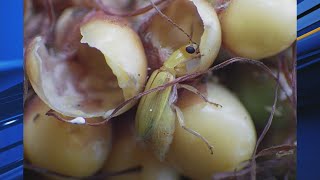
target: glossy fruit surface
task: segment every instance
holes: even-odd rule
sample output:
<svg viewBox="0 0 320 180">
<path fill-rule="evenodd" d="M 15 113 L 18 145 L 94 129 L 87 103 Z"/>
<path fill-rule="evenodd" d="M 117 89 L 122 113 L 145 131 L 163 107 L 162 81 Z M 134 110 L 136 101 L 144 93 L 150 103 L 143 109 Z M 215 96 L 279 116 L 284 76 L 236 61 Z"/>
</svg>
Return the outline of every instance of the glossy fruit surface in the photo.
<svg viewBox="0 0 320 180">
<path fill-rule="evenodd" d="M 30 161 L 33 165 L 66 175 L 73 176 L 89 176 L 97 172 L 101 168 L 111 149 L 111 126 L 92 127 L 88 126 L 71 124 L 59 121 L 53 117 L 44 114 L 50 110 L 38 97 L 34 97 L 26 103 L 24 118 L 24 148 L 25 158 Z M 101 119 L 95 118 L 93 120 L 99 120 Z"/>
<path fill-rule="evenodd" d="M 238 166 L 240 162 L 244 161 L 250 158 L 256 142 L 256 134 L 254 126 L 249 115 L 244 107 L 238 99 L 228 90 L 224 87 L 218 84 L 209 82 L 196 87 L 207 93 L 210 101 L 217 103 L 223 106 L 222 108 L 214 106 L 205 102 L 197 96 L 188 92 L 183 93 L 179 98 L 178 106 L 181 108 L 185 121 L 187 127 L 199 133 L 211 143 L 214 147 L 212 155 L 203 141 L 181 128 L 177 122 L 173 140 L 167 158 L 167 160 L 185 175 L 195 179 L 208 179 L 216 172 L 231 171 Z"/>
</svg>

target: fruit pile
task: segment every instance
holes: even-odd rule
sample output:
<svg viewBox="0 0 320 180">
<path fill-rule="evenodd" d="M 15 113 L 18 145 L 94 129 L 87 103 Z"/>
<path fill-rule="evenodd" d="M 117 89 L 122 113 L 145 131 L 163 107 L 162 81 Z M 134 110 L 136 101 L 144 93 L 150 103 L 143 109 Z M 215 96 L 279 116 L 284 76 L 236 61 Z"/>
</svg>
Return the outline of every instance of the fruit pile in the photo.
<svg viewBox="0 0 320 180">
<path fill-rule="evenodd" d="M 279 160 L 279 166 L 284 157 L 292 161 L 295 150 L 295 110 L 294 43 L 296 36 L 296 1 L 290 0 L 94 0 L 24 0 L 24 29 L 25 42 L 24 55 L 26 76 L 25 87 L 24 148 L 26 169 L 48 179 L 81 178 L 96 179 L 174 179 L 189 178 L 193 179 L 230 178 L 239 176 L 280 177 L 262 166 L 270 161 Z M 291 173 L 292 167 L 281 167 L 286 175 Z"/>
</svg>

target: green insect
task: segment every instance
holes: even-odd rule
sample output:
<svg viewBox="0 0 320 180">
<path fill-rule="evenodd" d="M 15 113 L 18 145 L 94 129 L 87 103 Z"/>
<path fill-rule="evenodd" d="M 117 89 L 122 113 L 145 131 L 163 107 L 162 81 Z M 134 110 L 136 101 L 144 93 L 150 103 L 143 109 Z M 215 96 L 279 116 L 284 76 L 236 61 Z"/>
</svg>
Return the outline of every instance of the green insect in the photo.
<svg viewBox="0 0 320 180">
<path fill-rule="evenodd" d="M 135 119 L 136 134 L 139 140 L 142 140 L 151 146 L 155 154 L 160 161 L 164 160 L 173 139 L 173 134 L 175 130 L 175 120 L 177 119 L 180 125 L 183 129 L 201 139 L 208 147 L 212 155 L 213 152 L 213 147 L 205 138 L 195 131 L 185 126 L 185 124 L 182 111 L 175 104 L 178 98 L 178 89 L 182 88 L 192 92 L 198 95 L 206 102 L 219 108 L 222 107 L 221 105 L 208 101 L 206 97 L 194 87 L 186 84 L 176 84 L 166 87 L 165 89 L 148 94 L 142 97 L 139 103 Z M 166 60 L 161 68 L 154 71 L 148 80 L 145 91 L 149 90 L 173 81 L 176 77 L 188 74 L 189 67 L 188 66 L 190 61 L 200 61 L 201 55 L 198 44 L 192 41 L 193 27 L 191 25 L 191 35 L 188 35 L 185 31 L 159 10 L 155 4 L 150 0 L 151 4 L 158 13 L 169 22 L 185 34 L 191 42 L 181 47 L 172 53 L 172 55 Z"/>
<path fill-rule="evenodd" d="M 175 120 L 178 119 L 179 123 L 183 129 L 202 139 L 207 145 L 212 153 L 213 146 L 203 137 L 198 133 L 193 130 L 186 127 L 183 119 L 183 115 L 180 109 L 174 104 L 177 100 L 178 97 L 177 92 L 178 88 L 183 88 L 199 95 L 207 102 L 221 108 L 220 104 L 213 103 L 208 101 L 205 96 L 192 86 L 184 84 L 176 84 L 159 91 L 153 92 L 141 98 L 137 112 L 135 122 L 138 139 L 142 140 L 150 144 L 157 157 L 161 160 L 164 159 L 167 152 L 172 141 L 175 128 Z M 186 62 L 194 59 L 200 57 L 200 53 L 198 47 L 195 43 L 190 43 L 189 45 L 183 46 L 174 52 L 163 65 L 160 69 L 154 71 L 148 81 L 145 90 L 152 89 L 172 81 L 175 79 L 178 73 L 186 72 Z"/>
</svg>

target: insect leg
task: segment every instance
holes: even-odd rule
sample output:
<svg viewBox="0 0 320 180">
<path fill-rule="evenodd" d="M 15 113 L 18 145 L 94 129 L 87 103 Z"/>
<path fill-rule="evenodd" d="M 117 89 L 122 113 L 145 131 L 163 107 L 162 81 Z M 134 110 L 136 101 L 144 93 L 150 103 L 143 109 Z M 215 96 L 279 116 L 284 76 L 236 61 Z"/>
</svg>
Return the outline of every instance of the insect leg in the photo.
<svg viewBox="0 0 320 180">
<path fill-rule="evenodd" d="M 219 104 L 214 102 L 209 101 L 205 95 L 204 95 L 197 89 L 192 86 L 185 84 L 178 84 L 177 87 L 179 88 L 183 88 L 199 96 L 206 102 L 219 108 L 222 108 L 222 105 Z"/>
<path fill-rule="evenodd" d="M 180 125 L 183 129 L 195 136 L 199 138 L 207 145 L 209 149 L 211 154 L 213 154 L 213 147 L 207 139 L 202 136 L 197 132 L 187 127 L 186 127 L 182 111 L 181 112 L 180 108 L 173 104 L 172 105 L 173 108 L 176 112 L 177 118 Z"/>
</svg>

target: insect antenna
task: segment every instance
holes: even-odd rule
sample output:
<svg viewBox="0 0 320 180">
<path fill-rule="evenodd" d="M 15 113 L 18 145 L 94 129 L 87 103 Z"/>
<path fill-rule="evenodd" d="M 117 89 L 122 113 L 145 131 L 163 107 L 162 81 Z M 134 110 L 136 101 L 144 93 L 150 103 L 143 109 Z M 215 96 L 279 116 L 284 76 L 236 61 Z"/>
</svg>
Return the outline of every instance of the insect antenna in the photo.
<svg viewBox="0 0 320 180">
<path fill-rule="evenodd" d="M 158 12 L 160 16 L 166 19 L 166 20 L 177 28 L 187 36 L 192 43 L 197 44 L 197 43 L 192 40 L 192 36 L 187 33 L 177 24 L 175 22 L 162 12 L 152 0 L 149 0 L 152 5 L 157 12 Z"/>
<path fill-rule="evenodd" d="M 192 40 L 193 37 L 194 31 L 194 25 L 193 21 L 192 21 L 190 29 L 191 29 L 190 31 L 191 33 L 190 35 Z M 193 43 L 197 45 L 196 51 L 199 52 L 199 45 L 198 44 L 191 41 Z M 201 54 L 200 57 L 202 56 Z"/>
<path fill-rule="evenodd" d="M 193 37 L 194 29 L 193 22 L 191 25 L 191 31 L 190 36 L 192 40 Z"/>
</svg>

